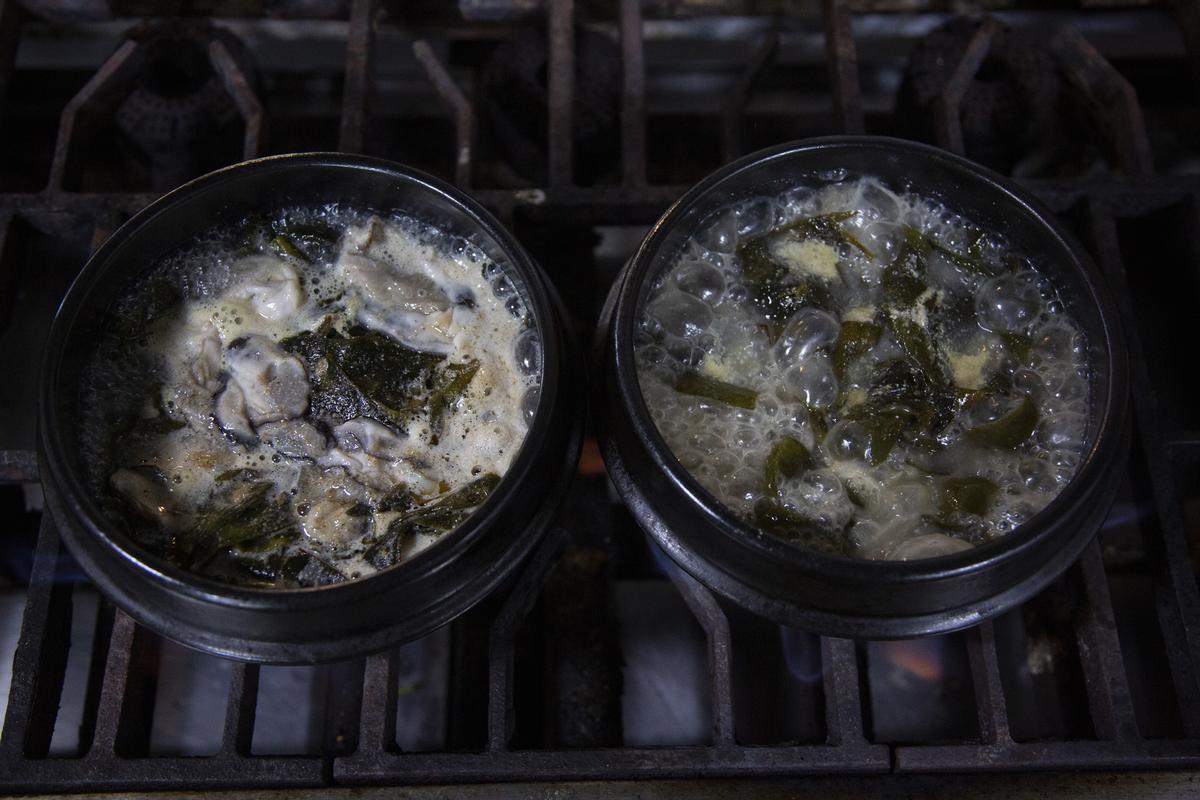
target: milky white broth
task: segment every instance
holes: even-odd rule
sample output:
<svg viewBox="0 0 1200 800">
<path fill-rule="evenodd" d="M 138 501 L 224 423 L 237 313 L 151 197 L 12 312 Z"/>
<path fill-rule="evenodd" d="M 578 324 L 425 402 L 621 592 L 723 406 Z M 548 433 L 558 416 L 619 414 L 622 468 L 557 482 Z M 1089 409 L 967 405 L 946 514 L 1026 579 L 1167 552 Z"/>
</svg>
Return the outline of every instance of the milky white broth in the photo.
<svg viewBox="0 0 1200 800">
<path fill-rule="evenodd" d="M 679 461 L 717 499 L 751 524 L 801 545 L 829 552 L 875 559 L 912 559 L 957 552 L 1002 536 L 1035 515 L 1070 481 L 1079 463 L 1088 426 L 1089 378 L 1084 337 L 1041 266 L 1009 248 L 1002 237 L 915 193 L 894 191 L 876 179 L 861 177 L 744 203 L 709 217 L 666 267 L 641 310 L 634 351 L 642 393 L 659 431 Z"/>
<path fill-rule="evenodd" d="M 291 209 L 228 231 L 216 231 L 157 266 L 112 308 L 112 323 L 91 359 L 82 391 L 85 463 L 90 467 L 93 492 L 139 543 L 191 571 L 231 583 L 276 587 L 318 585 L 362 577 L 410 557 L 452 531 L 484 500 L 519 450 L 537 402 L 542 357 L 537 333 L 510 275 L 473 245 L 405 216 L 380 217 L 333 206 L 317 209 Z"/>
</svg>

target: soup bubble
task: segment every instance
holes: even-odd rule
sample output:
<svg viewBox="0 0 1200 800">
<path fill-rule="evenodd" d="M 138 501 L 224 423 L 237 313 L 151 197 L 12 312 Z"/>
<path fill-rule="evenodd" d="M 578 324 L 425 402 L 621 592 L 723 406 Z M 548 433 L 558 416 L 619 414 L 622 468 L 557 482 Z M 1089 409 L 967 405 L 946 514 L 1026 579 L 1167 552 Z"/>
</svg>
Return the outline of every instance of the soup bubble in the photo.
<svg viewBox="0 0 1200 800">
<path fill-rule="evenodd" d="M 787 364 L 803 360 L 820 348 L 829 347 L 836 341 L 840 328 L 839 324 L 829 313 L 813 308 L 803 308 L 790 318 L 785 326 L 774 348 L 775 355 L 781 364 Z"/>
<path fill-rule="evenodd" d="M 703 301 L 708 304 L 715 306 L 720 302 L 724 294 L 726 286 L 725 280 L 720 270 L 711 264 L 701 261 L 692 261 L 681 266 L 674 271 L 674 280 L 680 290 Z"/>
<path fill-rule="evenodd" d="M 1036 280 L 1036 275 L 1032 273 L 1016 273 L 993 278 L 982 285 L 976 295 L 976 307 L 979 324 L 987 330 L 1001 332 L 1022 331 L 1036 320 L 1041 304 L 1041 299 Z"/>
<path fill-rule="evenodd" d="M 712 323 L 712 309 L 705 303 L 691 295 L 676 290 L 665 292 L 651 302 L 646 310 L 659 322 L 664 331 L 678 337 L 685 338 L 698 336 Z"/>
<path fill-rule="evenodd" d="M 802 400 L 806 405 L 816 408 L 828 407 L 837 399 L 839 386 L 832 367 L 827 357 L 815 356 L 790 367 L 783 374 L 783 381 L 788 390 L 798 399 Z"/>
</svg>

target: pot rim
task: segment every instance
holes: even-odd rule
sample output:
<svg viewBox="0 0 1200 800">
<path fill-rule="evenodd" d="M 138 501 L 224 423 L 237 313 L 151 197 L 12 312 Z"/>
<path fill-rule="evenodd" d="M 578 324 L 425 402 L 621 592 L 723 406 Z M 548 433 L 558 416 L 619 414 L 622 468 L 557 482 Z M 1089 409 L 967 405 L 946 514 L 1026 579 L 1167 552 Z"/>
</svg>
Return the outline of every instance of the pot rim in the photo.
<svg viewBox="0 0 1200 800">
<path fill-rule="evenodd" d="M 1127 354 L 1115 301 L 1104 277 L 1072 235 L 1062 227 L 1044 204 L 994 171 L 952 153 L 922 143 L 890 137 L 857 135 L 818 137 L 785 143 L 753 152 L 709 174 L 676 200 L 654 224 L 632 257 L 617 292 L 612 338 L 617 392 L 635 434 L 643 444 L 655 467 L 667 476 L 671 488 L 683 495 L 702 513 L 707 523 L 732 546 L 744 548 L 783 566 L 814 570 L 844 581 L 864 578 L 864 572 L 892 584 L 913 584 L 974 575 L 1021 557 L 1054 531 L 1053 521 L 1086 493 L 1087 487 L 1100 478 L 1120 445 L 1121 424 L 1127 415 L 1128 393 Z M 655 266 L 662 245 L 679 217 L 690 211 L 711 190 L 746 171 L 815 151 L 866 148 L 937 161 L 962 174 L 968 186 L 982 182 L 990 191 L 997 192 L 1046 229 L 1082 279 L 1086 291 L 1078 299 L 1096 306 L 1102 324 L 1107 390 L 1103 406 L 1092 415 L 1092 442 L 1070 482 L 1040 511 L 1015 530 L 991 542 L 957 553 L 907 561 L 876 560 L 829 554 L 788 542 L 748 524 L 729 510 L 681 465 L 655 426 L 642 395 L 633 356 L 633 333 L 643 287 Z M 725 572 L 723 564 L 712 564 Z"/>
<path fill-rule="evenodd" d="M 266 156 L 229 165 L 194 179 L 170 191 L 137 212 L 93 252 L 68 289 L 55 314 L 46 343 L 38 385 L 39 447 L 44 479 L 56 482 L 64 511 L 75 518 L 106 549 L 167 589 L 204 602 L 249 610 L 344 605 L 355 603 L 380 589 L 383 584 L 405 583 L 419 577 L 429 577 L 448 567 L 482 535 L 503 512 L 504 499 L 529 476 L 539 455 L 535 443 L 546 439 L 558 391 L 557 382 L 546 377 L 559 374 L 563 355 L 559 338 L 553 333 L 554 307 L 542 273 L 512 234 L 480 203 L 452 185 L 422 171 L 381 158 L 335 152 L 315 151 Z M 525 302 L 540 334 L 542 347 L 542 377 L 537 408 L 513 461 L 487 499 L 460 526 L 410 558 L 371 575 L 326 586 L 275 589 L 239 586 L 197 575 L 153 554 L 114 528 L 87 490 L 81 475 L 68 456 L 55 403 L 61 365 L 79 317 L 86 310 L 97 286 L 103 283 L 116 256 L 163 212 L 204 192 L 218 191 L 228 182 L 250 174 L 300 170 L 310 168 L 330 168 L 352 174 L 363 172 L 382 174 L 439 196 L 467 215 L 476 229 L 493 240 L 525 287 Z"/>
</svg>

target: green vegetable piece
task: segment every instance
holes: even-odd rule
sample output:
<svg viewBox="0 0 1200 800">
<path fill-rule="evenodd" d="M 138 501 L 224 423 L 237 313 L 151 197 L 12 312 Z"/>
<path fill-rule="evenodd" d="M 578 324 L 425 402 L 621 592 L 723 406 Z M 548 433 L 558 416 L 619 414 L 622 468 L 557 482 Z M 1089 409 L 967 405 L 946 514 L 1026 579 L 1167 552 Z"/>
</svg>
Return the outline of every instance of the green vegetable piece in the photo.
<svg viewBox="0 0 1200 800">
<path fill-rule="evenodd" d="M 269 245 L 281 255 L 303 261 L 308 262 L 308 258 L 300 248 L 297 243 L 293 241 L 291 237 L 283 234 L 279 234 L 270 239 Z"/>
<path fill-rule="evenodd" d="M 795 438 L 789 436 L 783 438 L 773 446 L 766 459 L 764 470 L 767 489 L 770 494 L 777 494 L 782 480 L 794 477 L 798 474 L 813 467 L 814 461 L 810 451 Z"/>
<path fill-rule="evenodd" d="M 444 426 L 444 416 L 458 407 L 459 401 L 479 369 L 481 363 L 477 360 L 473 359 L 467 362 L 451 364 L 444 369 L 437 387 L 431 392 L 428 403 L 430 411 L 431 443 L 437 445 Z"/>
<path fill-rule="evenodd" d="M 250 552 L 261 552 L 269 548 L 269 543 L 280 538 L 290 541 L 298 535 L 286 502 L 271 501 L 270 494 L 274 486 L 270 481 L 253 485 L 245 497 L 238 502 L 202 516 L 197 523 L 196 530 L 201 535 L 213 535 L 220 547 L 230 547 Z"/>
<path fill-rule="evenodd" d="M 883 329 L 873 322 L 855 321 L 843 321 L 832 354 L 834 370 L 839 381 L 844 379 L 847 367 L 853 361 L 870 350 L 878 342 Z"/>
<path fill-rule="evenodd" d="M 984 516 L 998 492 L 998 486 L 991 480 L 977 476 L 945 478 L 941 483 L 941 498 L 940 509 L 942 518 L 951 517 L 958 512 Z"/>
<path fill-rule="evenodd" d="M 969 247 L 968 254 L 961 254 L 927 236 L 912 226 L 905 225 L 903 229 L 904 235 L 904 247 L 923 256 L 935 251 L 944 256 L 961 269 L 981 276 L 994 276 L 998 271 L 983 260 L 981 246 L 982 232 L 978 233 Z"/>
<path fill-rule="evenodd" d="M 1028 395 L 1024 395 L 1017 407 L 998 419 L 967 430 L 966 435 L 969 440 L 979 445 L 1001 449 L 1014 449 L 1027 440 L 1038 424 L 1040 415 L 1036 404 Z"/>
<path fill-rule="evenodd" d="M 902 406 L 892 406 L 887 408 L 873 409 L 860 420 L 868 431 L 869 443 L 868 459 L 872 465 L 877 466 L 885 462 L 906 428 L 906 424 L 913 416 L 913 411 Z"/>
<path fill-rule="evenodd" d="M 764 498 L 756 503 L 753 510 L 754 523 L 763 531 L 808 548 L 839 555 L 849 555 L 850 543 L 843 537 L 824 529 L 811 520 L 788 508 L 775 500 Z"/>
<path fill-rule="evenodd" d="M 853 218 L 858 212 L 851 210 L 841 211 L 801 218 L 768 234 L 773 235 L 781 233 L 794 232 L 802 239 L 813 238 L 831 239 L 858 249 L 868 258 L 874 258 L 873 253 L 861 243 L 858 239 L 841 227 L 841 223 Z"/>
<path fill-rule="evenodd" d="M 377 510 L 383 512 L 408 511 L 420 505 L 422 501 L 404 484 L 399 484 L 390 491 L 381 499 Z"/>
<path fill-rule="evenodd" d="M 403 429 L 414 416 L 425 408 L 428 394 L 444 356 L 412 350 L 377 332 L 358 330 L 344 337 L 327 322 L 314 331 L 301 333 L 281 341 L 281 347 L 305 360 L 311 384 L 310 414 L 334 425 L 359 416 L 367 416 L 389 425 Z"/>
<path fill-rule="evenodd" d="M 936 353 L 926 331 L 915 322 L 904 317 L 892 316 L 891 323 L 893 333 L 902 350 L 924 374 L 929 382 L 937 382 L 940 378 Z"/>
<path fill-rule="evenodd" d="M 752 390 L 712 378 L 692 370 L 687 370 L 680 375 L 674 386 L 675 390 L 683 394 L 703 397 L 732 406 L 752 410 L 756 408 L 758 393 Z"/>
<path fill-rule="evenodd" d="M 769 323 L 781 325 L 803 307 L 812 307 L 827 309 L 831 307 L 832 299 L 828 289 L 819 280 L 799 280 L 784 266 L 775 260 L 763 237 L 739 244 L 737 252 L 741 264 L 743 280 L 750 292 L 752 301 Z"/>
<path fill-rule="evenodd" d="M 879 365 L 875 371 L 874 379 L 865 402 L 847 411 L 846 418 L 860 421 L 868 431 L 870 448 L 867 459 L 876 466 L 886 460 L 900 439 L 919 444 L 925 442 L 951 419 L 953 414 L 953 396 L 942 389 L 939 383 L 931 382 L 924 372 L 908 359 L 897 359 Z"/>
<path fill-rule="evenodd" d="M 928 289 L 925 277 L 924 255 L 929 251 L 924 240 L 917 231 L 909 226 L 904 227 L 905 236 L 895 258 L 883 271 L 881 277 L 881 289 L 884 301 L 887 306 L 895 308 L 905 308 L 914 304 L 919 296 Z"/>
<path fill-rule="evenodd" d="M 277 552 L 298 538 L 300 533 L 290 512 L 286 498 L 271 499 L 273 483 L 265 481 L 250 486 L 237 502 L 227 504 L 221 503 L 218 509 L 200 514 L 192 530 L 175 538 L 171 550 L 171 559 L 192 571 L 209 572 L 208 567 L 224 553 L 235 550 L 235 555 L 223 559 L 212 568 L 218 570 L 230 566 L 228 558 L 237 558 L 236 553 L 255 554 Z"/>
<path fill-rule="evenodd" d="M 931 249 L 941 254 L 962 270 L 981 276 L 990 277 L 998 274 L 997 270 L 977 255 L 961 254 L 929 238 L 925 237 Z M 971 247 L 978 253 L 977 238 Z"/>
<path fill-rule="evenodd" d="M 499 476 L 488 473 L 429 505 L 417 509 L 392 521 L 384 535 L 375 540 L 364 554 L 364 559 L 380 570 L 397 562 L 407 541 L 420 534 L 437 535 L 457 528 L 487 497 L 500 481 Z"/>
<path fill-rule="evenodd" d="M 481 504 L 497 486 L 500 480 L 499 476 L 493 473 L 486 473 L 457 490 L 438 499 L 435 508 L 472 509 Z"/>
</svg>

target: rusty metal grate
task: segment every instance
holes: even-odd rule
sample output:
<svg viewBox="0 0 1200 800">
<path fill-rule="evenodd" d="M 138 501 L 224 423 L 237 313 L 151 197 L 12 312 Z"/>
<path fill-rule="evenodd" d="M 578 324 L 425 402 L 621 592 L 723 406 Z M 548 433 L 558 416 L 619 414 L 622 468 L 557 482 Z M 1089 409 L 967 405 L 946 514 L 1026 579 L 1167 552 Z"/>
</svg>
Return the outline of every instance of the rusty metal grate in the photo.
<svg viewBox="0 0 1200 800">
<path fill-rule="evenodd" d="M 1196 342 L 1188 310 L 1200 297 L 1200 179 L 1194 171 L 1156 172 L 1154 137 L 1133 83 L 1081 34 L 1066 27 L 1048 46 L 1109 163 L 1099 173 L 1024 180 L 1083 240 L 1119 294 L 1133 354 L 1135 434 L 1126 487 L 1103 534 L 1065 578 L 1025 608 L 934 644 L 959 653 L 964 668 L 957 684 L 948 665 L 892 644 L 796 637 L 812 646 L 813 672 L 797 680 L 813 730 L 761 732 L 749 724 L 776 700 L 746 632 L 763 626 L 724 607 L 691 578 L 654 560 L 636 527 L 605 491 L 605 480 L 589 455 L 568 509 L 511 591 L 471 612 L 423 651 L 440 684 L 427 698 L 441 732 L 431 747 L 402 749 L 397 736 L 411 685 L 400 683 L 406 657 L 394 652 L 322 669 L 327 695 L 319 745 L 297 755 L 261 754 L 255 746 L 256 720 L 261 726 L 260 667 L 232 664 L 216 752 L 200 756 L 149 755 L 162 642 L 102 602 L 92 629 L 75 756 L 62 756 L 52 746 L 83 588 L 47 516 L 27 541 L 17 535 L 32 515 L 6 511 L 7 546 L 32 558 L 0 749 L 0 791 L 288 787 L 493 781 L 1103 769 L 1200 768 L 1200 619 L 1195 550 L 1200 521 L 1200 424 L 1195 404 L 1197 380 L 1168 358 Z M 607 280 L 639 235 L 686 185 L 650 180 L 651 141 L 664 122 L 655 114 L 645 31 L 688 4 L 659 3 L 651 20 L 638 0 L 620 0 L 606 20 L 571 0 L 549 4 L 461 2 L 470 19 L 420 25 L 380 0 L 353 0 L 334 37 L 343 37 L 328 147 L 411 159 L 387 144 L 381 62 L 392 46 L 405 49 L 450 122 L 435 166 L 490 207 L 542 258 L 586 334 Z M 15 369 L 0 406 L 7 416 L 0 444 L 0 482 L 35 486 L 38 478 L 24 385 L 35 378 L 25 350 L 40 346 L 38 327 L 90 249 L 154 196 L 153 189 L 94 188 L 86 174 L 92 153 L 151 54 L 146 33 L 167 22 L 151 19 L 122 43 L 62 106 L 42 190 L 0 180 L 0 365 Z M 786 121 L 792 134 L 890 131 L 883 112 L 866 100 L 856 24 L 890 3 L 824 1 L 819 14 L 798 21 L 758 19 L 737 69 L 694 136 L 714 145 L 697 159 L 709 169 L 747 149 L 754 97 L 800 28 L 822 39 L 827 108 Z M 664 587 L 698 630 L 706 664 L 696 701 L 708 710 L 699 742 L 624 745 L 620 721 L 621 647 L 607 641 L 614 585 L 641 581 Z M 459 58 L 528 4 L 547 40 L 545 182 L 510 186 L 482 174 L 489 159 L 477 96 L 462 85 Z M 619 43 L 618 161 L 608 180 L 584 184 L 575 178 L 577 23 L 609 25 Z M 213 24 L 172 21 L 197 43 L 236 112 L 237 142 L 221 152 L 248 159 L 295 140 L 279 109 L 289 83 L 264 85 Z M 962 125 L 964 103 L 1001 27 L 989 19 L 974 31 L 933 103 L 934 140 L 947 149 L 972 155 Z M 930 732 L 889 724 L 884 664 L 928 685 L 930 696 L 962 699 L 967 721 Z M 18 68 L 18 43 L 40 24 L 14 1 L 0 2 L 0 96 L 13 97 L 35 70 Z M 1200 75 L 1200 16 L 1182 2 L 1173 18 L 1181 51 L 1165 58 L 1183 75 Z M 1034 725 L 1047 681 L 1065 663 L 1057 689 L 1064 721 L 1044 729 Z M 1167 104 L 1197 127 L 1197 96 L 1183 85 L 1167 93 Z M 599 229 L 625 231 L 606 259 L 591 256 Z M 229 1 L 219 13 L 257 18 L 270 3 Z M 582 268 L 545 254 L 561 247 L 585 257 Z M 20 116 L 0 116 L 0 137 L 24 124 Z M 596 636 L 570 637 L 577 625 L 595 626 Z M 151 14 L 134 1 L 111 6 Z"/>
</svg>

